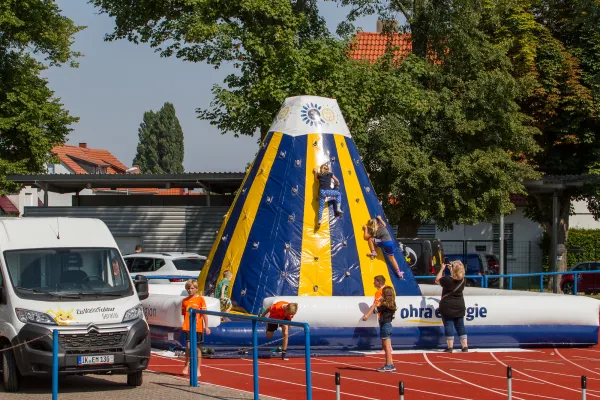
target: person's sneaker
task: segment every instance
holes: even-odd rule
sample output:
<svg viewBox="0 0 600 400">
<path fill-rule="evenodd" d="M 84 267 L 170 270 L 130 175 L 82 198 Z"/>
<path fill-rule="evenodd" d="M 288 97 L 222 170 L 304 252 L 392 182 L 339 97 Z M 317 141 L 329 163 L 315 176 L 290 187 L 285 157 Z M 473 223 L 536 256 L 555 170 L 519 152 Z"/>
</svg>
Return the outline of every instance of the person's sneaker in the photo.
<svg viewBox="0 0 600 400">
<path fill-rule="evenodd" d="M 272 353 L 278 353 L 282 352 L 282 348 L 281 347 L 277 347 L 277 348 L 271 350 Z"/>
<path fill-rule="evenodd" d="M 462 352 L 468 352 L 469 351 L 468 347 L 463 347 L 462 350 Z"/>
<path fill-rule="evenodd" d="M 448 348 L 444 350 L 444 352 L 451 353 L 453 352 L 453 349 L 452 348 Z"/>
<path fill-rule="evenodd" d="M 392 372 L 396 370 L 394 365 L 393 364 L 391 365 L 385 365 L 381 367 L 376 370 L 378 372 Z"/>
<path fill-rule="evenodd" d="M 287 356 L 286 352 L 282 352 L 282 360 L 285 361 L 289 360 L 289 358 Z"/>
</svg>

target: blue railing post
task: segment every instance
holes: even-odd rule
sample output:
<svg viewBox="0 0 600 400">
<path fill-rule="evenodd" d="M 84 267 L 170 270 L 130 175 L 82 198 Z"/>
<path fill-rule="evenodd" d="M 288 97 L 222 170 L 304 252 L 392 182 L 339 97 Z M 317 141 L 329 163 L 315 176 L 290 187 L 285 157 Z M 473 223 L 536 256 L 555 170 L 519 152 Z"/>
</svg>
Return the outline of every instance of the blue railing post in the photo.
<svg viewBox="0 0 600 400">
<path fill-rule="evenodd" d="M 189 362 L 190 370 L 190 386 L 194 387 L 198 387 L 197 364 L 197 339 L 196 318 L 197 318 L 196 314 L 192 308 L 189 309 L 190 315 L 189 321 L 190 325 L 189 329 L 190 335 L 190 364 Z"/>
<path fill-rule="evenodd" d="M 486 274 L 484 277 L 484 284 L 485 286 L 483 287 L 488 288 L 489 284 L 488 277 Z"/>
<path fill-rule="evenodd" d="M 509 290 L 512 290 L 513 288 L 513 275 L 510 275 L 509 278 Z"/>
<path fill-rule="evenodd" d="M 543 292 L 543 279 L 544 275 L 540 275 L 540 292 Z"/>
<path fill-rule="evenodd" d="M 58 330 L 54 329 L 53 332 L 53 339 L 52 372 L 52 400 L 58 400 L 58 372 L 59 368 L 58 361 L 59 339 L 59 334 Z"/>
<path fill-rule="evenodd" d="M 304 324 L 305 346 L 306 367 L 305 365 L 306 372 L 306 389 L 307 391 L 306 396 L 307 400 L 312 400 L 312 386 L 311 377 L 310 342 L 310 328 L 308 324 Z"/>
<path fill-rule="evenodd" d="M 253 361 L 254 395 L 254 399 L 259 400 L 259 387 L 258 364 L 258 337 L 257 324 L 257 320 L 252 320 L 252 332 L 253 354 Z"/>
<path fill-rule="evenodd" d="M 573 288 L 574 293 L 572 294 L 577 295 L 578 291 L 578 273 L 576 272 L 574 272 L 574 290 Z"/>
</svg>

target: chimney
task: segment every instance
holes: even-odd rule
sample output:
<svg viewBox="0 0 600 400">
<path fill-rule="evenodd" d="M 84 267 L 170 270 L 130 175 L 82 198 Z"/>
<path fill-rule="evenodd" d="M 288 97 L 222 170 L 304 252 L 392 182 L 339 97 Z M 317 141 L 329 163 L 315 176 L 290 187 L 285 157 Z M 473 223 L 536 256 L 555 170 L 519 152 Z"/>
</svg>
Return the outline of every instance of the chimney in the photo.
<svg viewBox="0 0 600 400">
<path fill-rule="evenodd" d="M 87 143 L 83 142 L 81 142 L 80 144 L 79 142 L 79 147 L 82 148 L 87 148 Z"/>
<path fill-rule="evenodd" d="M 376 24 L 376 29 L 377 33 L 381 33 L 380 34 L 384 32 L 384 30 L 388 33 L 394 33 L 398 32 L 398 22 L 395 20 L 378 20 Z"/>
</svg>

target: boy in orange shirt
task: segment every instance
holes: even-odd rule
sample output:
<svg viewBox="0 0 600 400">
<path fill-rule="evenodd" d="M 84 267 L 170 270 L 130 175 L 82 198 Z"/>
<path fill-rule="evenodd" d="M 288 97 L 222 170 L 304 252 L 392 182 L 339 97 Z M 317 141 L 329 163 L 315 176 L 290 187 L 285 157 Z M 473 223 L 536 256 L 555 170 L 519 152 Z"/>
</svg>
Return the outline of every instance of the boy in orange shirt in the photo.
<svg viewBox="0 0 600 400">
<path fill-rule="evenodd" d="M 262 313 L 261 317 L 265 317 L 267 313 L 271 319 L 287 320 L 291 320 L 296 313 L 298 308 L 298 303 L 290 303 L 283 301 L 281 301 L 274 304 L 268 308 Z M 288 360 L 286 354 L 288 343 L 289 329 L 289 325 L 268 323 L 266 329 L 266 335 L 267 339 L 271 339 L 279 326 L 281 326 L 283 338 L 282 345 L 282 360 Z"/>
<path fill-rule="evenodd" d="M 197 281 L 193 279 L 189 279 L 185 284 L 185 288 L 189 295 L 182 302 L 182 315 L 184 315 L 184 320 L 182 328 L 186 335 L 187 346 L 186 351 L 186 359 L 183 371 L 183 375 L 188 375 L 189 371 L 190 355 L 190 314 L 188 310 L 191 308 L 206 310 L 207 309 L 205 301 L 198 293 L 198 285 Z M 197 363 L 198 377 L 201 376 L 200 368 L 201 362 L 201 343 L 203 343 L 203 339 L 204 327 L 205 327 L 206 334 L 210 334 L 210 330 L 208 327 L 208 317 L 206 314 L 200 315 L 196 314 L 196 324 L 197 344 L 198 348 L 197 353 Z"/>
<path fill-rule="evenodd" d="M 384 276 L 379 275 L 374 277 L 374 286 L 377 290 L 375 295 L 374 302 L 366 314 L 365 313 L 362 319 L 363 321 L 367 321 L 376 308 L 379 304 L 382 299 L 383 301 L 383 289 L 386 281 Z"/>
</svg>

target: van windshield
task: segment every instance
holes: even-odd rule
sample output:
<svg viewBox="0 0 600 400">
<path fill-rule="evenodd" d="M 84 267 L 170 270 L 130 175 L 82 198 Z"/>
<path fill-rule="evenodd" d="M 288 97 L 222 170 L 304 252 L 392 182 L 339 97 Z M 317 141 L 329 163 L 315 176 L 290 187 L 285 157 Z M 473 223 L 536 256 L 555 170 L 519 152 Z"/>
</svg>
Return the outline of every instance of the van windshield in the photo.
<svg viewBox="0 0 600 400">
<path fill-rule="evenodd" d="M 49 301 L 62 301 L 66 299 L 87 300 L 94 300 L 100 297 L 107 298 L 115 298 L 128 296 L 133 294 L 130 278 L 116 249 L 106 248 L 57 248 L 53 249 L 36 249 L 5 251 L 4 256 L 12 285 L 17 295 L 22 298 Z"/>
</svg>

